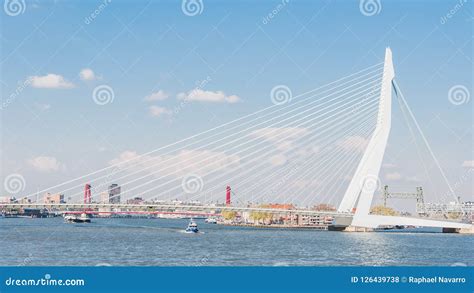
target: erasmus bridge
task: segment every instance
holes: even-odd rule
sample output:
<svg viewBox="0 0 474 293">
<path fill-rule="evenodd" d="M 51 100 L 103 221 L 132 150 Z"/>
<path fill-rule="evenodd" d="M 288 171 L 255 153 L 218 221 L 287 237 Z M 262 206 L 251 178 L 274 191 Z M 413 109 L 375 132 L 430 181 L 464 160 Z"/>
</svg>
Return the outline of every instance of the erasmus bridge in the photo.
<svg viewBox="0 0 474 293">
<path fill-rule="evenodd" d="M 395 80 L 391 49 L 386 48 L 384 61 L 310 91 L 294 96 L 286 85 L 273 88 L 271 95 L 273 105 L 171 144 L 143 154 L 130 151 L 123 153 L 107 167 L 25 196 L 17 203 L 0 204 L 0 209 L 31 208 L 46 208 L 64 212 L 79 211 L 97 212 L 104 210 L 133 211 L 141 213 L 182 213 L 208 215 L 228 210 L 241 212 L 258 211 L 279 214 L 328 215 L 346 226 L 365 228 L 401 225 L 466 229 L 472 229 L 472 224 L 453 221 L 407 216 L 388 216 L 371 214 L 374 197 L 381 184 L 379 176 L 390 132 L 392 119 L 392 93 L 394 93 L 405 115 L 413 120 L 448 186 L 448 182 Z M 338 208 L 325 211 L 308 208 L 276 209 L 257 203 L 296 203 L 302 207 L 319 204 L 330 204 Z M 33 200 L 43 193 L 63 194 L 68 203 L 40 203 Z M 234 202 L 225 204 L 208 204 L 219 199 L 228 184 L 232 186 Z M 131 199 L 138 198 L 145 200 L 143 204 L 125 203 L 112 200 L 114 196 Z M 114 182 L 122 188 L 120 194 L 109 197 L 108 188 Z M 459 201 L 450 187 L 450 198 L 445 200 Z M 84 184 L 90 187 L 82 199 Z"/>
</svg>

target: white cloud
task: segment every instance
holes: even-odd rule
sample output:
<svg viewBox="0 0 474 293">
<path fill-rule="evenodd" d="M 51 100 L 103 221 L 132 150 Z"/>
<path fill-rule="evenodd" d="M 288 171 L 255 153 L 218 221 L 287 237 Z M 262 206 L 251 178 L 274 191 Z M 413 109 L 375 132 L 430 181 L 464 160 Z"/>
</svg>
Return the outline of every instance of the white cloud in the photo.
<svg viewBox="0 0 474 293">
<path fill-rule="evenodd" d="M 120 168 L 126 168 L 131 172 L 138 170 L 145 172 L 152 173 L 155 177 L 168 176 L 178 178 L 190 174 L 196 174 L 202 176 L 206 174 L 229 168 L 237 167 L 240 163 L 240 157 L 237 155 L 229 155 L 223 152 L 217 152 L 205 150 L 183 150 L 175 154 L 167 155 L 158 155 L 154 156 L 150 155 L 140 157 L 135 151 L 125 151 L 117 158 L 108 162 L 112 165 L 123 163 Z M 124 162 L 131 160 L 128 164 Z"/>
<path fill-rule="evenodd" d="M 474 168 L 474 160 L 467 160 L 463 162 L 462 167 L 473 168 Z"/>
<path fill-rule="evenodd" d="M 28 160 L 28 163 L 37 170 L 43 172 L 49 172 L 56 171 L 60 170 L 63 166 L 56 158 L 52 157 L 42 156 L 41 156 Z"/>
<path fill-rule="evenodd" d="M 349 151 L 353 151 L 364 152 L 369 141 L 365 138 L 360 136 L 355 135 L 357 136 L 350 136 L 338 141 L 336 144 L 344 149 L 344 150 Z"/>
<path fill-rule="evenodd" d="M 87 80 L 85 81 L 94 80 L 97 78 L 93 70 L 89 68 L 84 68 L 86 69 L 82 69 L 79 74 L 81 79 L 82 80 Z"/>
<path fill-rule="evenodd" d="M 180 100 L 194 101 L 205 102 L 219 102 L 236 103 L 240 101 L 240 97 L 233 95 L 227 96 L 224 92 L 220 91 L 212 92 L 214 91 L 205 91 L 200 89 L 196 89 L 190 91 L 186 93 L 179 93 L 176 97 Z"/>
<path fill-rule="evenodd" d="M 401 174 L 397 172 L 392 172 L 394 173 L 387 173 L 385 176 L 386 179 L 389 180 L 395 180 L 393 181 L 400 180 L 402 178 Z"/>
<path fill-rule="evenodd" d="M 64 79 L 65 78 L 60 75 L 54 74 L 48 74 L 44 76 L 33 76 L 29 77 L 32 87 L 39 88 L 47 88 L 64 89 L 73 88 L 74 84 Z"/>
<path fill-rule="evenodd" d="M 170 96 L 162 90 L 158 90 L 160 91 L 155 92 L 148 96 L 146 96 L 144 100 L 147 101 L 161 101 L 166 99 Z"/>
<path fill-rule="evenodd" d="M 166 108 L 157 106 L 150 106 L 149 108 L 151 116 L 159 117 L 165 115 L 171 115 L 172 112 Z"/>
</svg>

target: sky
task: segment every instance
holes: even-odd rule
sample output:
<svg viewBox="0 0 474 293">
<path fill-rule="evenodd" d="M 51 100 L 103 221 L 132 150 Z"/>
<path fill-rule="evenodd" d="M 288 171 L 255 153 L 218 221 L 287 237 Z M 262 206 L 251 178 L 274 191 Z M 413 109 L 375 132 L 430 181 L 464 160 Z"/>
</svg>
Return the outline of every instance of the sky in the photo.
<svg viewBox="0 0 474 293">
<path fill-rule="evenodd" d="M 1 179 L 0 195 L 10 195 L 8 185 L 13 175 L 21 175 L 20 188 L 15 195 L 29 194 L 108 166 L 125 158 L 142 154 L 271 106 L 270 91 L 277 85 L 286 85 L 295 96 L 383 61 L 386 46 L 392 49 L 396 79 L 454 192 L 464 200 L 472 200 L 473 180 L 472 92 L 473 88 L 473 1 L 291 1 L 40 1 L 19 1 L 19 10 L 5 4 L 1 16 Z M 413 141 L 394 98 L 392 129 L 379 179 L 381 185 L 389 184 L 393 191 L 410 191 L 422 185 L 432 200 L 448 192 L 447 184 L 420 136 Z M 421 159 L 417 152 L 415 141 L 422 147 Z"/>
</svg>

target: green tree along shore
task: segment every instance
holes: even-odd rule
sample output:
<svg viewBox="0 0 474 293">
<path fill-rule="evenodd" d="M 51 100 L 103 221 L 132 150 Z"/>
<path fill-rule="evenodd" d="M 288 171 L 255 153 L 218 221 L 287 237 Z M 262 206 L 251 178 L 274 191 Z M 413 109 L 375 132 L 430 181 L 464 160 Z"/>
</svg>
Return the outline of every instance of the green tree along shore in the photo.
<svg viewBox="0 0 474 293">
<path fill-rule="evenodd" d="M 233 211 L 222 211 L 222 217 L 226 220 L 234 220 L 236 218 L 237 214 L 237 212 Z"/>
<path fill-rule="evenodd" d="M 395 216 L 399 213 L 392 208 L 379 205 L 380 206 L 374 206 L 371 210 L 371 214 L 378 215 Z"/>
<path fill-rule="evenodd" d="M 264 223 L 270 221 L 273 217 L 274 216 L 270 213 L 266 212 L 260 212 L 254 211 L 250 213 L 250 219 L 259 224 Z M 270 206 L 268 205 L 261 205 L 258 207 L 263 208 L 270 208 Z"/>
</svg>

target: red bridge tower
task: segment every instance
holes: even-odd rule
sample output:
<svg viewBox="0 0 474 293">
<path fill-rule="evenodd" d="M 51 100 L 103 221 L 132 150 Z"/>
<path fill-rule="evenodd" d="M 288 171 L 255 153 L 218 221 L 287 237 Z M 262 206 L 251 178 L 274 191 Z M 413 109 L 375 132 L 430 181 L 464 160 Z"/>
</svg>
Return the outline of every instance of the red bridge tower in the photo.
<svg viewBox="0 0 474 293">
<path fill-rule="evenodd" d="M 84 203 L 87 204 L 91 203 L 91 186 L 90 184 L 86 184 L 85 186 L 84 195 Z"/>
<path fill-rule="evenodd" d="M 226 188 L 226 206 L 230 206 L 231 202 L 231 188 L 232 187 L 228 186 Z"/>
</svg>

